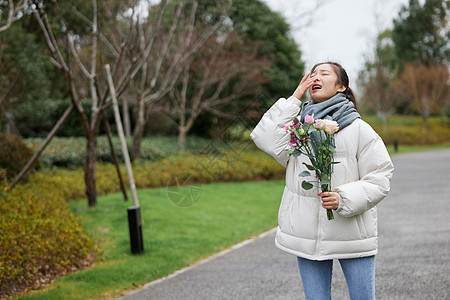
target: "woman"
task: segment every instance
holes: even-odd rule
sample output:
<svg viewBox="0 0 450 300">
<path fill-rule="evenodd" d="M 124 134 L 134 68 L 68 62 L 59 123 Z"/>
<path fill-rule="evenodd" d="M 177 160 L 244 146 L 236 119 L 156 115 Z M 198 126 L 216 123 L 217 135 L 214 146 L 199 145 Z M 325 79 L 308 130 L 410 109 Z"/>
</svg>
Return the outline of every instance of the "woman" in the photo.
<svg viewBox="0 0 450 300">
<path fill-rule="evenodd" d="M 279 163 L 286 167 L 286 184 L 282 198 L 278 216 L 278 226 L 275 243 L 277 247 L 289 253 L 296 255 L 305 293 L 307 299 L 331 299 L 331 283 L 333 259 L 338 259 L 345 275 L 351 299 L 375 299 L 375 255 L 377 251 L 377 215 L 376 206 L 388 193 L 393 172 L 393 165 L 382 140 L 370 126 L 361 119 L 357 111 L 355 98 L 350 88 L 347 73 L 339 64 L 333 62 L 319 63 L 303 78 L 292 96 L 287 99 L 281 98 L 267 111 L 250 136 L 259 148 L 273 156 Z M 336 151 L 333 159 L 339 163 L 334 166 L 331 182 L 332 192 L 321 192 L 317 184 L 312 190 L 305 190 L 300 186 L 304 178 L 297 176 L 306 169 L 302 162 L 309 163 L 309 159 L 304 155 L 288 157 L 285 150 L 289 144 L 290 136 L 285 130 L 284 125 L 291 122 L 299 113 L 301 108 L 301 123 L 307 113 L 317 119 L 330 118 L 339 123 L 339 131 L 334 134 Z M 312 99 L 301 105 L 300 99 L 307 90 Z M 334 210 L 334 220 L 327 220 L 326 208 Z"/>
</svg>

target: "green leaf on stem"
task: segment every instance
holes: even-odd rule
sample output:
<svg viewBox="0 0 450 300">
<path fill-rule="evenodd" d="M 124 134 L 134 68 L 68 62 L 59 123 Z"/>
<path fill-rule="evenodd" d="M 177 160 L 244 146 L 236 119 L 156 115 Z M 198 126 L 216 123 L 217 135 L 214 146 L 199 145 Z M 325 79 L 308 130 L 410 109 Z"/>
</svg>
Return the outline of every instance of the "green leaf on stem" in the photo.
<svg viewBox="0 0 450 300">
<path fill-rule="evenodd" d="M 311 182 L 303 181 L 302 184 L 302 188 L 306 190 L 310 190 L 313 186 L 313 184 L 309 183 Z"/>
<path fill-rule="evenodd" d="M 299 149 L 295 149 L 292 154 L 294 157 L 297 157 L 301 155 L 301 151 Z"/>
<path fill-rule="evenodd" d="M 315 170 L 314 167 L 303 162 L 303 163 L 309 170 L 314 171 Z"/>
<path fill-rule="evenodd" d="M 305 170 L 306 171 L 301 172 L 298 176 L 304 177 L 311 176 L 311 173 L 309 171 Z"/>
<path fill-rule="evenodd" d="M 322 184 L 320 185 L 327 185 L 331 183 L 329 179 L 324 179 L 323 180 L 322 179 L 320 183 Z"/>
</svg>

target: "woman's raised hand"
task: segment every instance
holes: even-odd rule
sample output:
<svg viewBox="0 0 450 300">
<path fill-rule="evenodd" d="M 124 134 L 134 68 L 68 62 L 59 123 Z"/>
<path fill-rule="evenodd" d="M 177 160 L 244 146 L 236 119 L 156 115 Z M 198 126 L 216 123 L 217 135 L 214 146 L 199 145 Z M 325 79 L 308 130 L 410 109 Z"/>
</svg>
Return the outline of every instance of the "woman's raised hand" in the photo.
<svg viewBox="0 0 450 300">
<path fill-rule="evenodd" d="M 310 73 L 307 73 L 302 79 L 295 91 L 294 90 L 293 96 L 297 98 L 297 99 L 301 99 L 305 92 L 311 87 L 314 82 L 315 78 L 315 76 L 309 77 Z"/>
</svg>

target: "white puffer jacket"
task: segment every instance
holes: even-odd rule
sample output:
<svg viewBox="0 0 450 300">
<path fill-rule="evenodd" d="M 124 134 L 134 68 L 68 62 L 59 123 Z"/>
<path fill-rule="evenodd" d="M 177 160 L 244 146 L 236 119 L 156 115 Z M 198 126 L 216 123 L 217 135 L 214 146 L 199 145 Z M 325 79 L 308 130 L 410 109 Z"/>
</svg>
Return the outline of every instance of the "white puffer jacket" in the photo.
<svg viewBox="0 0 450 300">
<path fill-rule="evenodd" d="M 335 134 L 336 152 L 334 158 L 339 163 L 334 166 L 331 183 L 332 190 L 340 195 L 339 208 L 334 211 L 334 220 L 327 220 L 326 210 L 321 206 L 318 184 L 311 190 L 304 190 L 300 184 L 305 178 L 298 176 L 305 168 L 302 162 L 309 162 L 309 158 L 303 155 L 288 158 L 286 149 L 289 143 L 290 136 L 285 131 L 284 125 L 291 122 L 299 113 L 301 102 L 293 96 L 288 99 L 281 98 L 267 111 L 251 134 L 252 139 L 259 148 L 272 156 L 281 164 L 286 167 L 286 183 L 278 215 L 278 227 L 275 243 L 277 247 L 294 255 L 313 260 L 320 260 L 361 257 L 375 255 L 377 251 L 377 215 L 376 206 L 389 192 L 394 167 L 383 142 L 376 132 L 365 122 L 359 119 Z M 306 178 L 311 180 L 316 178 Z"/>
</svg>

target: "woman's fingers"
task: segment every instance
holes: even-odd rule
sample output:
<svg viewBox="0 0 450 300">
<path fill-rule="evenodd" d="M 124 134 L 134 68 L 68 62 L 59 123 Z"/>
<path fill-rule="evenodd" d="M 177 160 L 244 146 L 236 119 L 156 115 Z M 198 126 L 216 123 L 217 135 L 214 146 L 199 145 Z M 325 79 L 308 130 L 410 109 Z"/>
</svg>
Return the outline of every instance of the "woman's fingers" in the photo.
<svg viewBox="0 0 450 300">
<path fill-rule="evenodd" d="M 313 83 L 315 79 L 315 77 L 309 77 L 310 73 L 307 73 L 302 79 L 298 86 L 293 95 L 295 97 L 298 99 L 302 98 L 303 95 Z"/>
<path fill-rule="evenodd" d="M 308 78 L 310 74 L 311 73 L 307 73 L 302 79 L 300 83 L 301 84 L 305 82 Z"/>
<path fill-rule="evenodd" d="M 318 194 L 322 199 L 322 206 L 327 209 L 337 209 L 339 205 L 339 197 L 337 193 L 333 192 L 324 192 L 322 193 L 318 193 Z"/>
</svg>

